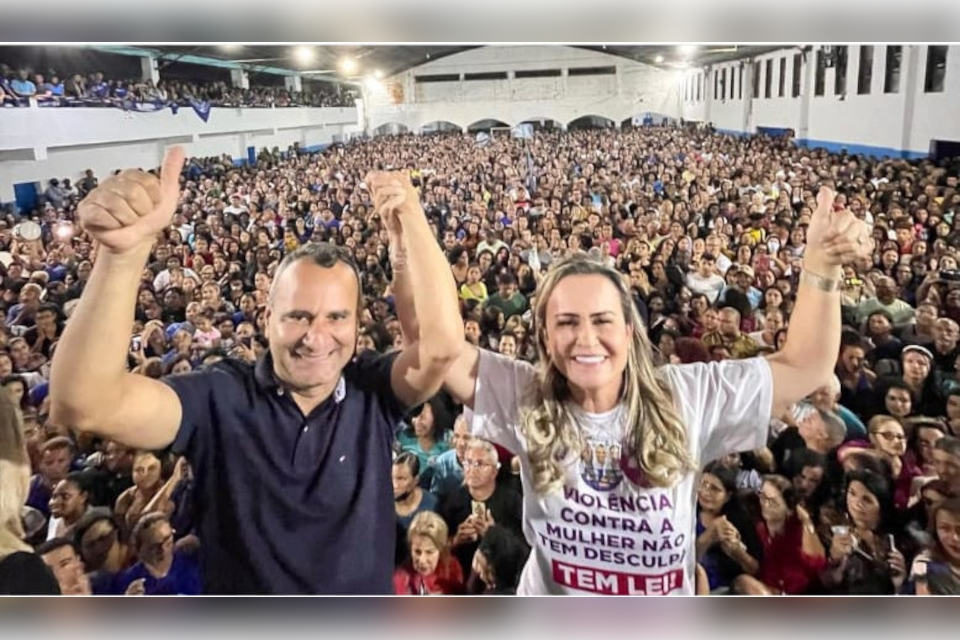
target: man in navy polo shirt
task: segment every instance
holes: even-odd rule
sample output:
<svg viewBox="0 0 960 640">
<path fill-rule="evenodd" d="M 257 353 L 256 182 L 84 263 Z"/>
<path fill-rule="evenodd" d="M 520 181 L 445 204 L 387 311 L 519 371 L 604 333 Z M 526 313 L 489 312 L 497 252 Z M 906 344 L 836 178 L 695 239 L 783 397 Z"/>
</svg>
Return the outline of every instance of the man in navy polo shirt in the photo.
<svg viewBox="0 0 960 640">
<path fill-rule="evenodd" d="M 308 245 L 287 256 L 278 268 L 271 287 L 267 315 L 268 353 L 254 366 L 227 359 L 201 371 L 161 382 L 124 371 L 138 282 L 155 236 L 169 225 L 179 199 L 179 178 L 185 157 L 178 147 L 168 153 L 160 176 L 129 170 L 107 179 L 80 204 L 78 214 L 86 230 L 100 242 L 100 255 L 56 352 L 51 373 L 51 419 L 66 426 L 95 433 L 133 447 L 155 449 L 171 445 L 188 458 L 195 472 L 198 532 L 203 544 L 204 587 L 206 593 L 390 593 L 395 531 L 391 474 L 391 445 L 394 427 L 405 409 L 433 396 L 464 343 L 453 277 L 431 231 L 408 176 L 372 173 L 367 179 L 376 209 L 408 258 L 396 267 L 404 271 L 420 325 L 418 335 L 430 335 L 430 341 L 414 342 L 398 354 L 354 359 L 361 295 L 358 274 L 348 254 L 330 245 Z"/>
</svg>

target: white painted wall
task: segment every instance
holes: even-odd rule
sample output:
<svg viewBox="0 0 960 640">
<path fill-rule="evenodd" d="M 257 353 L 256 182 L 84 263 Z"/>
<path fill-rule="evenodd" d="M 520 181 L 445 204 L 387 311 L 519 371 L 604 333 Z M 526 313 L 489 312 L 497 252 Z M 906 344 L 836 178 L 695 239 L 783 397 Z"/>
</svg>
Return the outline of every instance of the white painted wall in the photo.
<svg viewBox="0 0 960 640">
<path fill-rule="evenodd" d="M 739 119 L 730 123 L 730 127 L 720 127 L 740 131 L 755 132 L 758 127 L 789 127 L 798 132 L 802 129 L 802 99 L 805 94 L 805 75 L 813 64 L 804 64 L 801 57 L 801 94 L 799 98 L 792 98 L 794 55 L 798 49 L 785 49 L 780 51 L 764 55 L 752 60 L 745 61 L 746 67 L 744 72 L 748 79 L 745 83 L 742 102 L 749 115 L 745 128 L 744 121 Z M 784 97 L 779 96 L 780 58 L 786 58 Z M 759 85 L 760 97 L 753 100 L 753 75 L 757 69 L 754 65 L 754 61 L 759 61 Z M 768 100 L 765 96 L 766 77 L 767 71 L 766 60 L 771 60 L 771 96 Z"/>
<path fill-rule="evenodd" d="M 711 122 L 720 130 L 753 133 L 759 126 L 793 128 L 797 133 L 797 138 L 814 144 L 843 145 L 853 150 L 900 151 L 912 156 L 928 153 L 931 139 L 960 140 L 960 46 L 949 46 L 944 91 L 939 93 L 924 93 L 927 46 L 904 46 L 901 64 L 901 84 L 899 92 L 890 94 L 883 93 L 886 59 L 886 46 L 874 45 L 871 90 L 868 95 L 859 95 L 857 90 L 860 59 L 859 45 L 850 45 L 848 49 L 847 86 L 843 97 L 834 94 L 836 67 L 825 69 L 824 96 L 814 96 L 817 46 L 807 52 L 801 73 L 801 96 L 792 98 L 793 57 L 798 48 L 786 48 L 746 61 L 743 99 L 729 98 L 724 102 L 713 101 L 713 71 L 740 66 L 740 61 L 705 69 L 690 70 L 687 75 L 707 73 L 707 91 L 701 100 L 682 99 L 682 116 L 688 120 Z M 751 74 L 754 60 L 760 61 L 760 98 L 753 99 Z M 786 57 L 785 96 L 779 97 L 779 60 Z M 772 60 L 771 97 L 765 98 L 766 59 Z"/>
<path fill-rule="evenodd" d="M 13 201 L 13 184 L 25 182 L 45 182 L 52 177 L 78 179 L 86 168 L 92 169 L 101 177 L 118 168 L 159 166 L 166 146 L 182 144 L 190 156 L 211 156 L 227 154 L 234 158 L 246 158 L 248 146 L 285 149 L 296 141 L 304 147 L 329 143 L 362 129 L 356 108 L 220 109 L 213 109 L 208 122 L 204 123 L 190 108 L 181 108 L 176 116 L 169 111 L 137 114 L 109 108 L 18 108 L 0 110 L 0 202 Z"/>
<path fill-rule="evenodd" d="M 860 61 L 859 46 L 851 47 L 848 67 L 847 92 L 842 100 L 834 92 L 835 68 L 826 68 L 824 96 L 811 95 L 809 138 L 813 140 L 839 141 L 887 148 L 926 151 L 929 145 L 928 141 L 918 148 L 902 147 L 905 105 L 911 84 L 906 81 L 906 71 L 915 61 L 921 47 L 904 47 L 901 66 L 900 92 L 888 94 L 883 93 L 886 51 L 884 45 L 874 47 L 873 70 L 870 95 L 857 95 L 857 81 Z M 815 55 L 808 58 L 811 68 L 815 67 Z M 923 89 L 921 77 L 920 92 Z"/>
<path fill-rule="evenodd" d="M 953 140 L 960 140 L 960 46 L 950 46 L 947 53 L 944 93 L 923 93 L 927 51 L 927 47 L 920 47 L 917 65 L 916 83 L 913 88 L 914 94 L 917 97 L 910 120 L 909 139 L 910 148 L 927 151 L 930 139 Z"/>
<path fill-rule="evenodd" d="M 617 122 L 649 112 L 676 118 L 680 116 L 680 100 L 677 73 L 630 61 L 618 56 L 561 46 L 491 46 L 470 50 L 419 66 L 385 80 L 386 91 L 365 93 L 367 131 L 371 132 L 382 125 L 395 122 L 417 132 L 427 122 L 446 120 L 464 128 L 479 120 L 496 119 L 511 125 L 530 119 L 553 119 L 565 125 L 581 116 L 599 115 Z M 616 66 L 616 73 L 608 75 L 569 76 L 566 71 L 571 68 Z M 515 78 L 516 70 L 562 69 L 562 77 L 532 78 Z M 464 81 L 463 74 L 507 71 L 508 78 L 503 80 Z M 457 74 L 461 79 L 447 82 L 416 83 L 415 75 Z M 392 104 L 389 87 L 394 84 L 402 85 L 404 100 L 401 104 Z"/>
</svg>

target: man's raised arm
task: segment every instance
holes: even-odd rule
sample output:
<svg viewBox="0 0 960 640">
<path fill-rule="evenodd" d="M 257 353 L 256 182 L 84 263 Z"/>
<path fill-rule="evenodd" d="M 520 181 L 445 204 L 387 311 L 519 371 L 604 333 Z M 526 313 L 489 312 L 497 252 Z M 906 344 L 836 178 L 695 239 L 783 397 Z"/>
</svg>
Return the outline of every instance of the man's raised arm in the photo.
<svg viewBox="0 0 960 640">
<path fill-rule="evenodd" d="M 169 225 L 179 198 L 179 179 L 184 160 L 183 148 L 175 147 L 167 151 L 160 179 L 141 171 L 129 170 L 106 180 L 86 197 L 78 206 L 78 217 L 85 230 L 98 242 L 99 248 L 89 280 L 58 344 L 52 363 L 50 386 L 51 400 L 51 420 L 60 425 L 83 431 L 90 431 L 138 448 L 160 448 L 172 443 L 180 424 L 182 409 L 178 396 L 170 387 L 158 381 L 125 371 L 139 281 L 155 237 Z"/>
<path fill-rule="evenodd" d="M 371 187 L 377 211 L 394 234 L 399 230 L 405 251 L 405 263 L 400 267 L 405 272 L 398 277 L 404 280 L 400 293 L 411 297 L 418 334 L 416 341 L 405 348 L 394 364 L 391 377 L 393 390 L 398 397 L 409 406 L 420 404 L 438 391 L 450 366 L 458 358 L 464 343 L 463 326 L 455 283 L 447 261 L 428 223 L 416 192 L 406 175 L 398 173 L 370 174 L 366 181 Z M 398 301 L 398 305 L 410 306 L 408 301 Z M 412 325 L 409 318 L 405 326 Z"/>
</svg>

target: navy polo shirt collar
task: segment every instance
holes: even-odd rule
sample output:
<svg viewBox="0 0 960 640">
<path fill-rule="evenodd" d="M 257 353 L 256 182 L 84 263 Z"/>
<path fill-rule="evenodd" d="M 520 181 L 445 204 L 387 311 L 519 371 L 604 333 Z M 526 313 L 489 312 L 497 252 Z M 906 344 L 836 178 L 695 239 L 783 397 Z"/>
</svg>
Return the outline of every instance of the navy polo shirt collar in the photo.
<svg viewBox="0 0 960 640">
<path fill-rule="evenodd" d="M 282 391 L 283 387 L 281 382 L 276 376 L 273 365 L 272 356 L 270 352 L 266 351 L 257 362 L 255 366 L 254 376 L 257 384 L 260 388 L 266 391 Z M 341 403 L 346 395 L 346 381 L 342 373 L 333 394 L 333 399 L 336 404 Z"/>
</svg>

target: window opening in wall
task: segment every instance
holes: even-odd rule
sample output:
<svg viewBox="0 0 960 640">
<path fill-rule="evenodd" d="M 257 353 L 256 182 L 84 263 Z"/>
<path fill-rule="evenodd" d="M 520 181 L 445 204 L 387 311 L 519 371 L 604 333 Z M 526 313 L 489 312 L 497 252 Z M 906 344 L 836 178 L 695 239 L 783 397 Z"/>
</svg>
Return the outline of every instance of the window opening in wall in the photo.
<svg viewBox="0 0 960 640">
<path fill-rule="evenodd" d="M 503 80 L 507 79 L 507 72 L 489 72 L 467 73 L 464 74 L 464 80 L 467 81 Z"/>
<path fill-rule="evenodd" d="M 612 75 L 616 73 L 616 66 L 603 66 L 601 67 L 576 67 L 568 69 L 568 76 L 608 75 Z"/>
<path fill-rule="evenodd" d="M 825 89 L 825 73 L 826 63 L 824 54 L 822 49 L 818 49 L 816 53 L 815 84 L 814 96 L 823 96 Z"/>
<path fill-rule="evenodd" d="M 800 96 L 801 88 L 802 54 L 799 53 L 794 55 L 792 75 L 792 97 L 796 98 Z"/>
<path fill-rule="evenodd" d="M 460 77 L 459 74 L 428 74 L 426 75 L 419 75 L 414 77 L 415 83 L 444 82 L 455 81 L 459 81 Z"/>
<path fill-rule="evenodd" d="M 834 49 L 835 63 L 834 67 L 835 73 L 834 94 L 840 96 L 845 95 L 847 91 L 847 70 L 848 46 L 836 46 Z"/>
<path fill-rule="evenodd" d="M 785 93 L 786 64 L 786 57 L 781 57 L 779 63 L 778 93 L 778 97 L 784 97 Z"/>
<path fill-rule="evenodd" d="M 948 50 L 948 46 L 927 46 L 927 53 L 924 91 L 928 93 L 944 91 L 944 87 L 946 68 L 946 62 Z"/>
<path fill-rule="evenodd" d="M 537 69 L 535 70 L 519 70 L 515 72 L 515 78 L 519 79 L 526 78 L 560 77 L 562 73 L 561 69 Z"/>
<path fill-rule="evenodd" d="M 900 76 L 902 56 L 902 46 L 886 46 L 886 52 L 884 86 L 884 93 L 898 93 L 900 86 Z"/>
<path fill-rule="evenodd" d="M 860 55 L 858 73 L 858 95 L 869 95 L 871 90 L 872 75 L 874 56 L 874 46 L 870 45 L 860 46 Z"/>
</svg>

